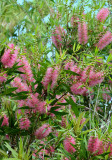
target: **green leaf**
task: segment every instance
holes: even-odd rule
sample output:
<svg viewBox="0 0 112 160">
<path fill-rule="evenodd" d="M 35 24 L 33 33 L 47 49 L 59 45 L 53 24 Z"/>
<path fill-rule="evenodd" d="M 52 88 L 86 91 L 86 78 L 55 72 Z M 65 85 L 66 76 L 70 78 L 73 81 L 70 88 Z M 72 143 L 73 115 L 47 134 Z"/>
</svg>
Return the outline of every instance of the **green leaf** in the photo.
<svg viewBox="0 0 112 160">
<path fill-rule="evenodd" d="M 64 149 L 62 149 L 62 151 L 66 157 L 73 159 L 71 160 L 75 160 L 77 159 L 73 156 L 71 155 L 73 154 L 71 154 Z"/>
<path fill-rule="evenodd" d="M 73 48 L 73 52 L 75 52 L 75 50 L 76 44 L 74 42 Z"/>
<path fill-rule="evenodd" d="M 54 114 L 59 116 L 63 116 L 69 113 L 66 112 L 54 111 L 51 112 L 54 113 Z"/>
<path fill-rule="evenodd" d="M 53 100 L 50 104 L 52 107 L 58 100 L 59 99 L 54 99 L 56 100 Z"/>
<path fill-rule="evenodd" d="M 2 150 L 0 148 L 0 155 L 3 155 L 4 157 L 8 157 L 8 154 Z"/>
<path fill-rule="evenodd" d="M 16 108 L 19 109 L 34 109 L 29 107 L 30 106 L 23 106 L 25 107 Z"/>
<path fill-rule="evenodd" d="M 55 111 L 55 110 L 60 108 L 60 106 L 54 106 L 56 107 L 52 107 L 50 111 L 51 112 Z"/>
<path fill-rule="evenodd" d="M 20 136 L 19 148 L 19 157 L 25 158 L 23 157 L 24 155 L 23 154 L 24 152 L 22 139 Z"/>
<path fill-rule="evenodd" d="M 76 103 L 75 104 L 73 100 L 70 96 L 69 99 L 65 99 L 71 106 L 71 107 L 73 111 L 77 118 L 78 114 L 79 116 L 79 111 L 77 106 Z"/>
<path fill-rule="evenodd" d="M 55 3 L 54 0 L 49 0 L 52 1 L 54 3 Z"/>
<path fill-rule="evenodd" d="M 15 100 L 22 100 L 27 99 L 28 95 L 19 95 L 21 96 L 16 96 L 11 99 Z"/>
<path fill-rule="evenodd" d="M 15 77 L 13 77 L 11 78 L 4 83 L 7 84 L 11 82 Z"/>
<path fill-rule="evenodd" d="M 0 95 L 4 96 L 2 95 L 8 95 L 12 93 L 14 91 L 18 89 L 17 87 L 12 87 L 14 88 L 9 88 Z"/>
<path fill-rule="evenodd" d="M 61 105 L 64 106 L 69 104 L 67 103 L 65 103 L 57 102 L 57 105 Z"/>
<path fill-rule="evenodd" d="M 12 149 L 10 145 L 6 142 L 5 145 L 8 149 L 9 150 L 11 151 L 13 156 L 15 156 L 13 157 L 18 159 L 15 160 L 19 159 L 17 157 L 18 157 L 18 153 L 13 149 Z"/>
<path fill-rule="evenodd" d="M 107 57 L 107 62 L 108 62 L 112 61 L 112 54 L 109 54 L 108 59 Z"/>
</svg>

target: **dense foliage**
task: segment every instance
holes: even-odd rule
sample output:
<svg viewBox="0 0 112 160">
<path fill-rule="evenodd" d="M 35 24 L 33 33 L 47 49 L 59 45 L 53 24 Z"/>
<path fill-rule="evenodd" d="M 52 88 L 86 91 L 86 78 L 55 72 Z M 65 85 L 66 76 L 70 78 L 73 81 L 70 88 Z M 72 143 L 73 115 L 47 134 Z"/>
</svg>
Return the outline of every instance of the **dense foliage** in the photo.
<svg viewBox="0 0 112 160">
<path fill-rule="evenodd" d="M 107 160 L 112 159 L 112 118 L 111 114 L 112 106 L 112 58 L 112 2 L 104 0 L 72 1 L 74 0 L 42 0 L 24 1 L 21 5 L 15 0 L 0 1 L 1 14 L 0 23 L 0 76 L 0 160 L 32 160 L 43 159 L 48 160 L 52 159 L 61 160 L 92 160 L 103 159 Z"/>
</svg>

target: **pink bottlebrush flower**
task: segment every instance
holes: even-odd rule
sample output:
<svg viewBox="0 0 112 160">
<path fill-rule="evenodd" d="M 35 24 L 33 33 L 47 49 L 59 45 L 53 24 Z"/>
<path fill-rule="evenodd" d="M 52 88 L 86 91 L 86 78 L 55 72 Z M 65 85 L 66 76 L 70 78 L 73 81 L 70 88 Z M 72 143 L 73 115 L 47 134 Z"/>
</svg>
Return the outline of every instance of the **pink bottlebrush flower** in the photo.
<svg viewBox="0 0 112 160">
<path fill-rule="evenodd" d="M 28 61 L 27 61 L 25 56 L 22 56 L 22 58 L 17 60 L 19 66 L 23 65 L 23 67 L 18 68 L 18 70 L 26 74 L 21 74 L 21 77 L 25 80 L 30 81 L 28 82 L 32 82 L 36 81 L 34 80 L 32 72 L 31 67 Z"/>
<path fill-rule="evenodd" d="M 19 108 L 24 107 L 22 106 L 27 106 L 26 101 L 27 100 L 18 100 L 18 104 Z"/>
<path fill-rule="evenodd" d="M 9 43 L 9 45 L 8 43 L 9 48 L 14 49 L 14 44 Z"/>
<path fill-rule="evenodd" d="M 19 88 L 15 91 L 20 92 L 25 91 L 29 91 L 29 86 L 28 88 L 27 84 L 22 82 L 21 78 L 17 77 L 15 78 L 14 79 L 12 83 L 11 81 L 11 85 L 14 87 L 15 87 Z"/>
<path fill-rule="evenodd" d="M 51 82 L 51 90 L 56 84 L 59 72 L 58 68 L 56 66 L 54 70 L 52 69 L 54 68 L 49 67 L 46 72 L 45 76 L 42 82 L 43 85 L 46 90 L 47 88 L 49 83 Z"/>
<path fill-rule="evenodd" d="M 81 73 L 80 80 L 84 83 L 86 83 L 87 79 L 88 79 L 87 68 L 85 68 Z"/>
<path fill-rule="evenodd" d="M 109 157 L 111 157 L 112 155 L 112 144 L 110 144 L 110 150 Z"/>
<path fill-rule="evenodd" d="M 4 114 L 2 125 L 1 123 L 1 127 L 4 126 L 9 126 L 8 117 L 5 115 Z"/>
<path fill-rule="evenodd" d="M 96 136 L 96 138 L 92 136 L 91 136 L 88 142 L 88 151 L 90 151 L 90 153 L 94 155 L 98 155 L 103 153 L 103 148 L 102 145 L 103 147 L 102 141 L 100 141 Z"/>
<path fill-rule="evenodd" d="M 91 69 L 89 73 L 89 78 L 88 83 L 89 81 L 89 86 L 94 86 L 101 83 L 104 79 L 104 75 L 103 72 L 96 72 L 92 70 L 94 69 Z"/>
<path fill-rule="evenodd" d="M 46 102 L 44 101 L 40 101 L 37 107 L 37 109 L 40 114 L 44 114 L 48 112 L 51 108 L 51 106 L 50 105 L 46 106 Z"/>
<path fill-rule="evenodd" d="M 59 72 L 57 67 L 56 66 L 52 74 L 52 78 L 51 89 L 54 87 L 57 81 L 58 76 Z"/>
<path fill-rule="evenodd" d="M 52 131 L 50 126 L 48 125 L 50 124 L 45 124 L 43 125 L 39 128 L 36 130 L 35 135 L 37 139 L 42 139 L 48 136 L 51 132 Z"/>
<path fill-rule="evenodd" d="M 52 34 L 52 41 L 54 44 L 58 49 L 62 47 L 63 45 L 63 41 L 65 36 L 65 32 L 63 28 L 59 26 L 60 27 L 56 27 L 54 32 Z"/>
<path fill-rule="evenodd" d="M 35 94 L 30 94 L 30 98 L 27 99 L 26 106 L 29 106 L 32 110 L 33 113 L 39 112 L 40 114 L 44 114 L 48 112 L 50 110 L 51 106 L 50 105 L 46 106 L 46 102 L 44 101 L 40 101 L 38 98 L 38 94 L 37 93 Z"/>
<path fill-rule="evenodd" d="M 98 20 L 101 22 L 105 20 L 108 16 L 109 15 L 109 11 L 108 8 L 102 8 L 98 13 L 96 19 L 97 17 L 97 21 Z"/>
<path fill-rule="evenodd" d="M 11 48 L 10 49 L 6 49 L 2 57 L 1 56 L 1 61 L 3 65 L 7 68 L 8 66 L 9 68 L 13 67 L 14 64 L 17 58 L 18 52 L 18 50 L 16 46 L 14 49 L 14 44 L 9 44 L 7 45 Z"/>
<path fill-rule="evenodd" d="M 42 83 L 46 90 L 48 85 L 52 80 L 52 78 L 53 68 L 49 67 L 49 69 L 48 67 L 44 78 L 42 82 Z"/>
<path fill-rule="evenodd" d="M 64 148 L 66 150 L 70 153 L 74 153 L 76 150 L 71 144 L 75 145 L 76 144 L 75 139 L 71 136 L 67 137 L 66 138 L 63 142 Z"/>
<path fill-rule="evenodd" d="M 67 62 L 65 65 L 64 69 L 67 70 L 71 68 L 74 64 L 74 62 L 72 60 L 71 62 Z"/>
<path fill-rule="evenodd" d="M 3 72 L 1 73 L 0 74 L 0 83 L 2 83 L 2 82 L 6 81 L 7 74 Z"/>
<path fill-rule="evenodd" d="M 100 143 L 98 151 L 96 154 L 97 155 L 103 154 L 104 152 L 105 147 L 102 141 L 100 141 Z"/>
<path fill-rule="evenodd" d="M 31 93 L 29 98 L 27 100 L 27 105 L 32 108 L 34 109 L 38 106 L 39 102 L 40 102 L 38 98 L 38 94 L 33 94 Z"/>
<path fill-rule="evenodd" d="M 61 124 L 62 127 L 66 128 L 67 121 L 65 117 L 62 117 Z"/>
<path fill-rule="evenodd" d="M 80 74 L 81 70 L 77 65 L 78 64 L 71 66 L 70 65 L 70 70 L 78 74 Z"/>
<path fill-rule="evenodd" d="M 76 27 L 78 23 L 77 21 L 80 19 L 78 18 L 74 15 L 71 17 L 71 25 L 74 27 Z"/>
<path fill-rule="evenodd" d="M 19 124 L 20 129 L 23 130 L 28 130 L 30 126 L 31 123 L 29 119 L 27 118 L 21 118 Z"/>
<path fill-rule="evenodd" d="M 86 87 L 82 87 L 83 84 L 80 82 L 76 82 L 78 83 L 73 84 L 70 88 L 72 92 L 73 93 L 77 95 L 77 94 L 80 95 L 85 95 L 87 91 Z M 80 86 L 81 86 L 81 87 L 80 88 Z"/>
<path fill-rule="evenodd" d="M 88 41 L 87 26 L 88 25 L 84 22 L 81 23 L 80 21 L 78 24 L 78 40 L 80 44 L 86 44 Z"/>
<path fill-rule="evenodd" d="M 106 46 L 112 42 L 112 33 L 109 31 L 107 31 L 100 39 L 99 41 L 95 46 L 99 48 L 99 50 L 101 50 L 106 47 Z"/>
</svg>

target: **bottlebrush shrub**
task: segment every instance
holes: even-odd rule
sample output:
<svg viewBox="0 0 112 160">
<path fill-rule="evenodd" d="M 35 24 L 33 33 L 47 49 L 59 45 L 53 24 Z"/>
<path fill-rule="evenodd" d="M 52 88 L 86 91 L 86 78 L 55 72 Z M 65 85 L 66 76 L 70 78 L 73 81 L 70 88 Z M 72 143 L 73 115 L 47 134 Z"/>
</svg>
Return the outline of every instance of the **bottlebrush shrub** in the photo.
<svg viewBox="0 0 112 160">
<path fill-rule="evenodd" d="M 81 98 L 83 109 L 85 109 L 87 103 L 83 101 L 83 98 L 88 98 L 86 92 L 88 91 L 88 87 L 94 87 L 99 84 L 104 80 L 104 76 L 103 71 L 95 70 L 95 65 L 94 67 L 90 65 L 88 67 L 84 67 L 80 66 L 72 60 L 64 65 L 62 61 L 62 68 L 54 67 L 48 67 L 46 73 L 42 75 L 40 74 L 34 81 L 34 76 L 29 63 L 24 56 L 25 63 L 23 63 L 23 57 L 21 57 L 21 61 L 16 60 L 17 63 L 16 67 L 19 67 L 17 73 L 12 72 L 13 76 L 9 81 L 8 86 L 2 82 L 1 84 L 5 85 L 9 88 L 8 92 L 3 88 L 2 94 L 10 97 L 14 101 L 12 106 L 8 105 L 2 107 L 2 112 L 4 109 L 8 116 L 4 116 L 0 121 L 1 124 L 0 127 L 5 131 L 2 133 L 5 137 L 6 133 L 9 137 L 9 141 L 13 143 L 11 139 L 13 137 L 14 139 L 18 138 L 18 135 L 23 136 L 29 137 L 28 143 L 26 142 L 28 146 L 31 146 L 34 141 L 39 145 L 42 138 L 45 143 L 45 148 L 41 147 L 42 148 L 38 147 L 37 152 L 39 152 L 40 157 L 43 158 L 43 154 L 49 157 L 54 156 L 60 149 L 60 154 L 64 153 L 61 151 L 62 145 L 67 154 L 59 157 L 63 159 L 67 156 L 71 160 L 74 153 L 75 157 L 80 157 L 80 154 L 76 154 L 80 151 L 81 146 L 75 148 L 71 145 L 76 145 L 77 140 L 71 135 L 80 136 L 84 135 L 82 133 L 86 123 L 89 130 L 88 123 L 85 117 L 80 116 L 79 109 L 81 110 L 81 107 L 79 103 L 79 95 L 84 96 Z M 47 144 L 53 146 L 53 152 L 48 150 Z M 68 82 L 66 78 L 69 74 L 69 86 L 66 85 Z M 31 75 L 31 79 L 27 78 L 27 74 Z M 8 68 L 1 68 L 6 70 L 6 74 L 8 72 Z M 38 72 L 42 73 L 41 66 Z M 64 136 L 65 133 L 72 136 Z M 59 76 L 59 73 L 63 73 L 64 75 Z M 31 71 L 26 72 L 26 68 Z M 50 89 L 47 88 L 50 83 Z M 5 99 L 3 99 L 3 103 L 5 104 Z M 23 77 L 21 73 L 25 73 Z M 66 80 L 63 81 L 62 82 L 61 78 Z M 99 150 L 99 154 L 103 152 Z M 9 74 L 6 79 L 9 79 Z M 34 151 L 37 148 L 33 147 Z M 76 127 L 76 130 L 71 129 L 74 128 Z M 38 87 L 35 89 L 35 85 Z M 17 144 L 15 141 L 15 147 Z M 41 90 L 38 89 L 40 86 Z M 72 118 L 75 114 L 74 119 Z M 27 66 L 25 65 L 27 61 Z M 12 66 L 11 70 L 12 68 L 16 66 Z M 31 154 L 35 157 L 33 153 Z"/>
<path fill-rule="evenodd" d="M 81 15 L 82 11 L 79 13 L 73 13 L 78 16 L 75 21 L 78 24 L 72 24 L 68 23 L 71 16 L 67 19 L 61 15 L 65 19 L 67 24 L 62 28 L 59 20 L 60 26 L 57 26 L 52 34 L 52 41 L 57 49 L 57 51 L 52 60 L 46 58 L 47 52 L 47 46 L 42 45 L 39 49 L 40 55 L 44 53 L 46 54 L 34 59 L 37 62 L 32 65 L 32 59 L 28 59 L 23 55 L 22 51 L 17 49 L 13 43 L 9 44 L 7 48 L 1 53 L 0 66 L 0 125 L 0 156 L 5 157 L 18 159 L 22 154 L 22 158 L 31 159 L 70 159 L 77 159 L 82 160 L 97 159 L 100 154 L 102 159 L 102 152 L 105 159 L 109 159 L 112 155 L 111 110 L 111 85 L 109 81 L 111 67 L 110 63 L 112 59 L 108 52 L 111 46 L 111 33 L 109 30 L 109 25 L 104 31 L 103 27 L 104 25 L 104 18 L 100 25 L 95 16 L 91 17 L 86 14 Z M 34 39 L 37 43 L 37 36 L 34 35 L 33 44 L 27 44 L 27 41 L 23 42 L 26 46 L 27 50 L 26 55 L 31 54 L 30 49 L 34 52 L 36 57 L 37 49 L 40 45 L 34 44 Z M 107 91 L 110 90 L 109 97 L 107 97 L 107 93 L 102 97 L 103 86 L 107 87 Z M 31 151 L 32 158 L 27 158 L 24 156 L 23 149 L 28 153 Z M 98 59 L 102 59 L 102 63 L 98 63 Z M 44 44 L 43 39 L 39 38 L 43 45 Z M 11 146 L 6 145 L 5 141 L 9 143 Z M 69 42 L 75 45 L 68 45 Z M 23 145 L 20 140 L 23 139 Z M 95 44 L 99 49 L 95 48 Z M 91 25 L 88 19 L 92 22 Z M 108 100 L 105 101 L 105 96 Z M 102 35 L 97 37 L 98 34 Z M 96 43 L 96 37 L 98 41 Z M 89 136 L 91 135 L 97 135 L 95 136 Z"/>
</svg>

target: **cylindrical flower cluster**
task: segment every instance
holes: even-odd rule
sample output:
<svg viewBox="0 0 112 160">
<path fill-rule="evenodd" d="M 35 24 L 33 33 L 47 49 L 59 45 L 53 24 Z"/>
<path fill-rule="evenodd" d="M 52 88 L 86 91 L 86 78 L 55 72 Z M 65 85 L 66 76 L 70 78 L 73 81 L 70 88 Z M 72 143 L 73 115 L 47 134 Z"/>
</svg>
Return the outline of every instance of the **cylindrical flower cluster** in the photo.
<svg viewBox="0 0 112 160">
<path fill-rule="evenodd" d="M 86 87 L 83 86 L 83 83 L 79 82 L 77 82 L 73 84 L 70 88 L 72 92 L 72 93 L 80 95 L 85 95 L 87 91 Z"/>
<path fill-rule="evenodd" d="M 7 116 L 5 115 L 3 116 L 3 120 L 1 126 L 1 127 L 5 126 L 9 126 L 9 124 L 8 120 L 9 120 Z"/>
<path fill-rule="evenodd" d="M 8 68 L 14 67 L 13 66 L 16 61 L 18 53 L 18 51 L 17 47 L 14 47 L 14 44 L 8 44 L 8 45 L 10 49 L 6 49 L 2 57 L 1 56 L 1 61 L 5 68 L 9 67 Z"/>
<path fill-rule="evenodd" d="M 88 152 L 89 150 L 91 154 L 95 155 L 99 155 L 103 153 L 104 151 L 103 152 L 104 149 L 102 141 L 100 141 L 97 137 L 91 136 L 88 142 Z"/>
<path fill-rule="evenodd" d="M 17 77 L 15 78 L 14 79 L 12 83 L 11 81 L 11 83 L 13 87 L 17 87 L 18 89 L 17 88 L 16 92 L 29 91 L 29 88 L 26 83 L 23 83 L 21 78 Z"/>
<path fill-rule="evenodd" d="M 109 15 L 109 11 L 108 8 L 102 8 L 98 13 L 96 19 L 97 17 L 97 21 L 98 20 L 101 22 L 105 20 L 108 16 Z"/>
<path fill-rule="evenodd" d="M 53 68 L 49 67 L 48 69 L 47 67 L 47 70 L 43 80 L 42 83 L 46 90 L 48 85 L 51 81 L 52 77 Z"/>
<path fill-rule="evenodd" d="M 52 41 L 56 47 L 57 49 L 58 47 L 58 49 L 62 47 L 63 45 L 65 34 L 65 32 L 63 28 L 59 26 L 58 28 L 57 25 L 53 33 L 52 34 Z"/>
<path fill-rule="evenodd" d="M 78 40 L 80 44 L 86 44 L 88 41 L 88 35 L 87 30 L 87 26 L 86 22 L 81 22 L 83 23 L 79 22 L 78 23 Z"/>
<path fill-rule="evenodd" d="M 47 67 L 47 70 L 43 80 L 42 83 L 45 89 L 47 89 L 49 83 L 51 82 L 51 89 L 54 87 L 57 81 L 58 76 L 59 72 L 59 70 L 56 66 L 53 71 L 53 68 L 49 67 L 48 69 Z"/>
<path fill-rule="evenodd" d="M 31 123 L 29 119 L 27 118 L 21 118 L 19 124 L 20 129 L 23 130 L 28 130 L 30 126 L 30 122 Z"/>
<path fill-rule="evenodd" d="M 32 72 L 31 67 L 28 61 L 27 61 L 25 56 L 21 57 L 23 58 L 17 60 L 19 66 L 24 65 L 22 67 L 18 68 L 18 70 L 26 74 L 21 74 L 21 77 L 25 80 L 30 81 L 28 82 L 33 82 L 34 80 Z"/>
<path fill-rule="evenodd" d="M 48 125 L 50 124 L 45 124 L 43 125 L 39 128 L 36 130 L 35 135 L 37 139 L 42 139 L 48 136 L 51 132 L 52 131 L 50 126 Z"/>
<path fill-rule="evenodd" d="M 71 144 L 75 145 L 76 144 L 75 139 L 71 136 L 68 137 L 67 136 L 63 142 L 64 148 L 64 149 L 68 151 L 70 153 L 74 153 L 76 150 Z"/>
<path fill-rule="evenodd" d="M 101 50 L 106 47 L 106 46 L 112 42 L 112 33 L 109 31 L 107 31 L 101 38 L 97 44 L 95 46 L 99 48 L 99 50 Z"/>
</svg>

